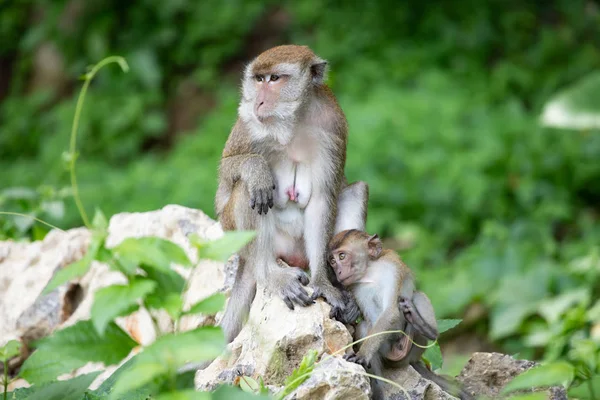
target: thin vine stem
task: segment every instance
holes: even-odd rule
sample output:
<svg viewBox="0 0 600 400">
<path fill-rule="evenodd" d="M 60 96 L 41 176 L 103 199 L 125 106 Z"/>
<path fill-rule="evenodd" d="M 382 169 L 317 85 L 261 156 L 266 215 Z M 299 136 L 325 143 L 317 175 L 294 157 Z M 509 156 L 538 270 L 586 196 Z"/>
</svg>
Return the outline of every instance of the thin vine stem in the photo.
<svg viewBox="0 0 600 400">
<path fill-rule="evenodd" d="M 64 233 L 66 233 L 64 230 L 41 219 L 38 218 L 31 215 L 21 213 L 4 211 L 0 211 L 0 215 L 5 215 L 18 216 L 23 217 L 30 218 L 49 227 L 60 231 Z"/>
<path fill-rule="evenodd" d="M 436 340 L 429 344 L 425 346 L 417 343 L 413 341 L 411 337 L 408 334 L 401 330 L 391 330 L 389 331 L 384 331 L 375 333 L 355 341 L 347 345 L 328 355 L 322 359 L 317 363 L 325 361 L 334 356 L 342 352 L 356 344 L 360 343 L 366 340 L 376 336 L 387 334 L 400 333 L 406 336 L 411 343 L 416 346 L 420 348 L 425 349 L 432 347 L 438 342 Z"/>
<path fill-rule="evenodd" d="M 105 58 L 92 67 L 90 71 L 84 75 L 85 81 L 81 90 L 77 101 L 70 139 L 70 151 L 69 168 L 74 200 L 83 221 L 87 228 L 91 228 L 90 222 L 80 197 L 75 170 L 76 158 L 76 141 L 80 118 L 83 107 L 85 97 L 89 86 L 96 73 L 103 67 L 111 63 L 118 63 L 123 72 L 128 72 L 129 67 L 125 59 L 119 56 L 110 56 Z"/>
</svg>

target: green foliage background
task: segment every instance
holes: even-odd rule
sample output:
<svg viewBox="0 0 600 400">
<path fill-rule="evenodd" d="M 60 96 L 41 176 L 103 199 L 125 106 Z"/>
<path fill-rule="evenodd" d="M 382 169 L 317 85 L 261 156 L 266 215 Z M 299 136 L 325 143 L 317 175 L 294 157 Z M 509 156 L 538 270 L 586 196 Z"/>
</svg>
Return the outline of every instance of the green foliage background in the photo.
<svg viewBox="0 0 600 400">
<path fill-rule="evenodd" d="M 60 156 L 66 150 L 80 76 L 88 66 L 111 54 L 125 56 L 132 70 L 125 75 L 115 66 L 104 70 L 93 82 L 80 123 L 78 175 L 83 203 L 89 207 L 100 206 L 107 214 L 157 209 L 170 202 L 201 209 L 212 216 L 218 158 L 235 117 L 242 64 L 269 46 L 286 43 L 307 44 L 330 62 L 329 81 L 348 118 L 351 130 L 346 172 L 350 180 L 365 180 L 370 184 L 369 231 L 384 235 L 416 272 L 422 288 L 429 294 L 440 317 L 465 315 L 469 331 L 506 351 L 534 358 L 567 358 L 597 372 L 600 310 L 600 224 L 600 131 L 579 132 L 542 128 L 537 117 L 549 97 L 600 66 L 600 12 L 597 2 L 576 0 L 536 1 L 372 1 L 358 6 L 352 2 L 307 0 L 298 2 L 244 1 L 143 0 L 127 3 L 115 0 L 25 0 L 0 3 L 0 209 L 32 213 L 65 228 L 81 224 L 68 192 L 68 173 Z M 25 221 L 1 216 L 0 237 L 43 237 L 44 229 Z M 586 352 L 592 342 L 592 357 L 577 356 Z"/>
</svg>

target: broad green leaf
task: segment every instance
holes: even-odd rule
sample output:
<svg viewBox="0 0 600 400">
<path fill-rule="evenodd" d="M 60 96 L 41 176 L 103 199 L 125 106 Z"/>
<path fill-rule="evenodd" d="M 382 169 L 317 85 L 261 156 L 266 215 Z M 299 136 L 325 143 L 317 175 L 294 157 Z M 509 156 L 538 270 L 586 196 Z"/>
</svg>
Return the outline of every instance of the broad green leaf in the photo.
<svg viewBox="0 0 600 400">
<path fill-rule="evenodd" d="M 119 258 L 123 258 L 138 265 L 143 264 L 151 266 L 157 269 L 165 271 L 170 270 L 171 263 L 176 263 L 186 267 L 191 267 L 191 262 L 183 250 L 177 245 L 171 241 L 155 237 L 143 237 L 139 238 L 127 238 L 112 250 Z"/>
<path fill-rule="evenodd" d="M 190 235 L 190 242 L 198 248 L 198 255 L 200 259 L 209 259 L 219 261 L 226 261 L 233 254 L 237 252 L 253 239 L 257 233 L 253 231 L 231 231 L 225 233 L 223 237 L 212 241 L 205 240 L 200 238 L 196 235 Z"/>
<path fill-rule="evenodd" d="M 87 362 L 82 360 L 65 357 L 48 349 L 41 351 L 38 349 L 26 360 L 21 369 L 19 375 L 30 383 L 34 384 L 38 384 L 51 381 L 55 379 L 62 374 L 70 372 L 85 365 Z"/>
<path fill-rule="evenodd" d="M 56 272 L 51 280 L 48 284 L 43 290 L 42 295 L 45 295 L 51 292 L 60 286 L 74 279 L 85 275 L 91 266 L 92 259 L 86 255 L 79 260 L 72 263 Z"/>
<path fill-rule="evenodd" d="M 30 386 L 32 387 L 17 390 L 8 396 L 9 399 L 20 400 L 81 400 L 85 392 L 94 380 L 102 371 L 79 376 L 68 380 L 49 382 L 44 384 Z"/>
<path fill-rule="evenodd" d="M 517 376 L 502 389 L 502 393 L 508 393 L 515 390 L 562 385 L 566 387 L 573 381 L 575 371 L 573 366 L 566 362 L 559 361 L 533 368 Z"/>
<path fill-rule="evenodd" d="M 569 352 L 569 357 L 571 360 L 575 360 L 579 361 L 583 363 L 592 371 L 596 371 L 598 366 L 598 361 L 600 358 L 600 344 L 592 339 L 571 339 L 571 349 Z"/>
<path fill-rule="evenodd" d="M 438 333 L 441 334 L 455 327 L 462 322 L 462 319 L 439 319 L 441 320 L 437 320 L 438 328 Z"/>
<path fill-rule="evenodd" d="M 151 280 L 139 279 L 129 283 L 128 285 L 114 285 L 103 288 L 97 291 L 94 295 L 94 303 L 91 310 L 91 316 L 94 326 L 99 334 L 102 335 L 108 322 L 130 310 L 132 306 L 136 305 L 138 300 L 154 290 L 157 284 Z"/>
<path fill-rule="evenodd" d="M 212 399 L 211 393 L 207 392 L 199 392 L 192 389 L 191 390 L 179 391 L 168 393 L 164 393 L 157 396 L 155 400 L 208 400 Z"/>
<path fill-rule="evenodd" d="M 589 380 L 584 381 L 577 386 L 570 388 L 568 392 L 569 398 L 584 399 L 593 399 L 591 389 L 596 396 L 600 391 L 600 375 L 596 375 Z"/>
<path fill-rule="evenodd" d="M 146 306 L 152 309 L 164 309 L 168 313 L 170 317 L 174 320 L 178 319 L 181 314 L 183 306 L 183 301 L 180 295 L 176 293 L 169 293 L 161 296 L 154 294 L 149 295 L 146 300 Z"/>
<path fill-rule="evenodd" d="M 217 357 L 225 348 L 225 341 L 223 333 L 219 327 L 204 327 L 187 332 L 162 336 L 136 356 L 136 362 L 127 370 L 122 373 L 115 386 L 112 398 L 117 398 L 122 394 L 139 387 L 153 379 L 170 371 L 174 371 L 189 362 L 198 362 L 207 360 Z"/>
<path fill-rule="evenodd" d="M 116 383 L 125 370 L 126 371 L 130 369 L 135 362 L 137 357 L 137 355 L 128 360 L 122 365 L 92 393 L 100 399 L 106 399 L 113 390 Z M 159 385 L 153 382 L 151 384 L 140 387 L 121 396 L 119 400 L 147 400 L 151 394 L 158 392 Z"/>
<path fill-rule="evenodd" d="M 216 390 L 212 393 L 212 399 L 215 400 L 267 400 L 271 397 L 264 395 L 260 395 L 248 393 L 243 391 L 238 388 L 231 386 L 227 385 L 223 385 Z"/>
<path fill-rule="evenodd" d="M 436 370 L 442 367 L 443 363 L 443 358 L 439 344 L 436 343 L 435 345 L 426 349 L 422 357 L 431 365 L 431 370 Z"/>
<path fill-rule="evenodd" d="M 116 255 L 112 250 L 103 247 L 99 251 L 97 255 L 97 260 L 108 265 L 111 269 L 117 271 L 121 272 L 125 275 L 130 278 L 134 277 L 135 274 L 138 269 L 138 264 L 127 259 L 121 258 Z"/>
<path fill-rule="evenodd" d="M 62 373 L 82 366 L 90 361 L 101 362 L 107 365 L 116 364 L 126 357 L 137 344 L 120 328 L 112 322 L 108 324 L 104 335 L 100 336 L 95 329 L 91 321 L 86 320 L 56 332 L 51 336 L 40 341 L 38 348 L 31 357 L 26 360 L 21 370 L 20 375 L 31 383 L 39 383 L 54 378 Z M 55 365 L 59 361 L 62 365 Z"/>
<path fill-rule="evenodd" d="M 205 314 L 210 315 L 215 314 L 223 309 L 225 305 L 226 299 L 225 295 L 221 293 L 216 293 L 200 301 L 192 306 L 189 311 L 186 312 L 186 314 Z"/>
<path fill-rule="evenodd" d="M 260 385 L 256 380 L 251 377 L 247 376 L 241 376 L 239 381 L 239 385 L 242 391 L 249 393 L 259 393 L 260 389 Z"/>
<path fill-rule="evenodd" d="M 148 278 L 157 283 L 157 286 L 154 291 L 146 296 L 145 301 L 145 305 L 152 309 L 159 309 L 164 308 L 174 320 L 178 318 L 183 306 L 181 295 L 185 285 L 185 280 L 179 274 L 172 270 L 168 270 L 164 271 L 146 267 L 144 269 Z"/>
<path fill-rule="evenodd" d="M 16 340 L 9 340 L 4 346 L 0 347 L 0 362 L 4 362 L 9 360 L 14 357 L 20 354 L 20 350 L 22 346 L 20 342 Z"/>
</svg>

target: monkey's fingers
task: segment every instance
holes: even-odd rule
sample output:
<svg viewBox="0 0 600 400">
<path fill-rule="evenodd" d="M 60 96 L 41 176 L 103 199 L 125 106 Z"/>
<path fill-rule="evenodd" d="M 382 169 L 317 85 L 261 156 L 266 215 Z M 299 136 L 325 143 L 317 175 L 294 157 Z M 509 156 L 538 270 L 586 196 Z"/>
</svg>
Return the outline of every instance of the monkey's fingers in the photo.
<svg viewBox="0 0 600 400">
<path fill-rule="evenodd" d="M 319 298 L 323 297 L 323 293 L 321 289 L 317 287 L 315 287 L 311 296 L 312 301 L 313 300 L 315 300 L 318 298 Z M 333 306 L 332 309 L 332 313 L 334 309 L 334 307 Z M 332 318 L 334 317 L 329 317 Z"/>
<path fill-rule="evenodd" d="M 349 354 L 345 354 L 344 357 L 345 360 L 351 362 L 358 364 L 362 366 L 366 369 L 370 368 L 371 366 L 369 362 L 367 362 L 365 358 L 355 353 L 351 353 Z"/>
<path fill-rule="evenodd" d="M 273 197 L 274 199 L 273 191 L 269 191 L 268 196 L 268 204 L 269 208 L 272 208 L 274 204 L 274 202 Z"/>
<path fill-rule="evenodd" d="M 294 305 L 290 298 L 288 296 L 284 296 L 283 299 L 283 300 L 290 310 L 294 310 Z"/>
<path fill-rule="evenodd" d="M 255 209 L 256 203 L 256 193 L 255 191 L 251 194 L 250 198 L 250 202 L 249 204 L 252 209 Z"/>
</svg>

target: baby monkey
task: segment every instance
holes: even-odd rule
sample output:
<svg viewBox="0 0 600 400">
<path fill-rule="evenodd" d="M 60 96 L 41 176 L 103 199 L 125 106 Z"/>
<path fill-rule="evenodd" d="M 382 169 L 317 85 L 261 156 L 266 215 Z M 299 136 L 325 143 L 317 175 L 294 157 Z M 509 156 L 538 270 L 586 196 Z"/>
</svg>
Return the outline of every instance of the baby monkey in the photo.
<svg viewBox="0 0 600 400">
<path fill-rule="evenodd" d="M 369 335 L 385 331 L 400 330 L 406 333 L 381 334 L 365 340 L 356 354 L 347 354 L 344 359 L 360 364 L 372 374 L 382 376 L 384 365 L 395 368 L 410 365 L 425 378 L 433 381 L 446 391 L 463 399 L 472 398 L 454 383 L 430 371 L 421 360 L 424 349 L 413 344 L 426 345 L 428 340 L 435 340 L 438 336 L 437 323 L 431 302 L 425 294 L 415 290 L 414 278 L 411 271 L 394 251 L 383 248 L 381 240 L 377 236 L 353 229 L 340 232 L 333 237 L 329 245 L 329 262 L 339 282 L 352 292 L 363 315 L 363 320 L 356 328 L 356 339 L 361 339 Z M 382 381 L 372 379 L 373 399 L 383 399 Z"/>
</svg>

